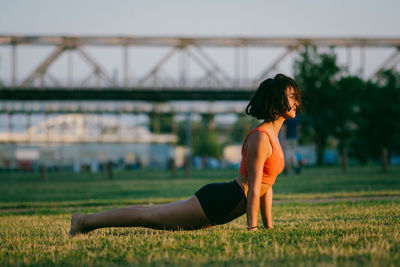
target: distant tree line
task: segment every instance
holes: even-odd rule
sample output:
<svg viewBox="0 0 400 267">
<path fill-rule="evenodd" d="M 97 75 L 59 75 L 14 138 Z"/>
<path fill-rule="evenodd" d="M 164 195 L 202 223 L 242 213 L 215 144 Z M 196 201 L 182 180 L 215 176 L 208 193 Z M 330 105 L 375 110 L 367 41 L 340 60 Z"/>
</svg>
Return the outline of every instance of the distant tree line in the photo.
<svg viewBox="0 0 400 267">
<path fill-rule="evenodd" d="M 380 160 L 386 154 L 389 161 L 391 153 L 400 151 L 400 123 L 398 123 L 400 116 L 400 73 L 393 70 L 383 70 L 373 79 L 365 81 L 361 77 L 349 75 L 345 68 L 338 67 L 336 54 L 331 50 L 319 53 L 316 47 L 305 47 L 294 62 L 294 77 L 304 91 L 304 110 L 301 117 L 302 121 L 302 136 L 317 145 L 317 159 L 318 165 L 323 165 L 323 155 L 330 139 L 338 140 L 338 148 L 343 156 L 347 158 L 347 153 L 364 164 L 369 160 Z"/>
</svg>

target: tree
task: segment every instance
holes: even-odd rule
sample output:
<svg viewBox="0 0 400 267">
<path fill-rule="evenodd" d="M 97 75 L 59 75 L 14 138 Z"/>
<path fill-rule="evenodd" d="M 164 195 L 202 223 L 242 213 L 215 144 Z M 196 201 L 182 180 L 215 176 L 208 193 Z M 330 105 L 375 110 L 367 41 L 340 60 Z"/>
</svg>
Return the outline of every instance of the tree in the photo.
<svg viewBox="0 0 400 267">
<path fill-rule="evenodd" d="M 222 154 L 222 147 L 218 139 L 218 135 L 216 133 L 212 132 L 205 132 L 207 133 L 203 133 L 197 134 L 196 138 L 194 138 L 195 142 L 194 147 L 194 154 L 197 155 L 204 157 L 213 157 L 219 159 L 221 158 Z"/>
<path fill-rule="evenodd" d="M 341 78 L 337 83 L 336 91 L 335 94 L 337 107 L 335 107 L 335 111 L 336 128 L 333 133 L 333 136 L 339 140 L 339 150 L 342 155 L 342 166 L 343 172 L 346 172 L 348 165 L 347 157 L 348 153 L 348 149 L 354 138 L 357 127 L 357 115 L 360 109 L 361 102 L 360 101 L 360 97 L 363 93 L 365 86 L 365 82 L 360 78 L 356 76 L 347 76 Z"/>
<path fill-rule="evenodd" d="M 340 69 L 336 62 L 336 56 L 332 50 L 326 53 L 318 53 L 316 47 L 306 46 L 294 63 L 294 78 L 303 90 L 303 95 L 304 113 L 302 116 L 302 132 L 311 136 L 311 140 L 317 145 L 317 164 L 322 166 L 324 152 L 328 143 L 328 139 L 336 129 L 339 122 L 336 117 L 336 113 L 338 110 L 338 105 L 336 96 L 337 88 L 336 81 L 340 73 Z"/>
<path fill-rule="evenodd" d="M 369 158 L 376 159 L 380 157 L 383 149 L 388 149 L 390 159 L 391 152 L 400 150 L 400 125 L 397 121 L 400 116 L 400 74 L 389 70 L 379 73 L 376 81 L 368 81 L 365 87 L 363 94 L 361 94 L 360 110 L 358 118 L 358 126 L 357 136 L 358 140 L 355 145 L 355 149 L 365 153 L 364 162 Z"/>
<path fill-rule="evenodd" d="M 378 75 L 378 83 L 380 87 L 379 93 L 380 97 L 377 104 L 377 111 L 380 115 L 380 120 L 378 121 L 378 125 L 382 139 L 380 144 L 382 148 L 387 148 L 391 153 L 395 150 L 399 150 L 400 146 L 400 142 L 399 138 L 400 134 L 400 125 L 398 121 L 400 117 L 400 73 L 391 70 L 387 70 L 382 72 Z"/>
<path fill-rule="evenodd" d="M 237 119 L 233 126 L 232 130 L 231 137 L 233 143 L 243 143 L 244 139 L 251 129 L 255 127 L 259 122 L 256 118 L 248 116 L 244 114 L 240 114 Z"/>
<path fill-rule="evenodd" d="M 193 149 L 194 154 L 204 157 L 208 157 L 221 158 L 222 154 L 222 146 L 219 141 L 218 135 L 215 130 L 214 114 L 203 114 L 201 122 L 195 126 L 193 133 Z"/>
<path fill-rule="evenodd" d="M 169 133 L 173 132 L 173 124 L 174 126 L 173 114 L 155 113 L 151 113 L 149 114 L 150 124 L 150 131 L 157 133 Z"/>
</svg>

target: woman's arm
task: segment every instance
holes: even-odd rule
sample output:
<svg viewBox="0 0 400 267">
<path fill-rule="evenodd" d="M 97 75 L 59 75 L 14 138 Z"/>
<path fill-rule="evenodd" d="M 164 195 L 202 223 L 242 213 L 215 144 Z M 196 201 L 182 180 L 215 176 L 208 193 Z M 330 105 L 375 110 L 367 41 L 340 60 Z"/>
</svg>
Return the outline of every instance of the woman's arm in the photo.
<svg viewBox="0 0 400 267">
<path fill-rule="evenodd" d="M 260 202 L 261 208 L 261 212 L 263 223 L 265 228 L 271 229 L 273 228 L 272 215 L 272 205 L 273 195 L 272 184 L 267 190 L 265 194 L 261 197 Z"/>
<path fill-rule="evenodd" d="M 270 156 L 272 152 L 272 148 L 268 137 L 264 133 L 256 132 L 251 135 L 246 144 L 246 164 L 248 175 L 248 180 L 249 188 L 247 194 L 247 225 L 249 229 L 258 225 L 258 215 L 260 200 L 260 195 L 261 183 L 263 172 L 263 167 L 266 159 Z M 256 227 L 251 230 L 256 230 Z"/>
</svg>

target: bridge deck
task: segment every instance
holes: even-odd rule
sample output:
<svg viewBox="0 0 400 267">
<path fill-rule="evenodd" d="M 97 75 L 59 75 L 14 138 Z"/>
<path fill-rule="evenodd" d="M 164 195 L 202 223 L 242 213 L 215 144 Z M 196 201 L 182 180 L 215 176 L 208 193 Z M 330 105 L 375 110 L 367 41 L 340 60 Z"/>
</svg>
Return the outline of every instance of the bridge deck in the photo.
<svg viewBox="0 0 400 267">
<path fill-rule="evenodd" d="M 192 100 L 224 101 L 222 100 L 249 100 L 255 91 L 247 88 L 222 88 L 218 89 L 206 88 L 200 88 L 196 89 L 188 88 L 107 88 L 49 88 L 47 87 L 43 89 L 39 88 L 20 88 L 4 87 L 0 89 L 0 100 L 40 100 L 44 101 L 57 100 L 130 100 L 157 101 Z"/>
</svg>

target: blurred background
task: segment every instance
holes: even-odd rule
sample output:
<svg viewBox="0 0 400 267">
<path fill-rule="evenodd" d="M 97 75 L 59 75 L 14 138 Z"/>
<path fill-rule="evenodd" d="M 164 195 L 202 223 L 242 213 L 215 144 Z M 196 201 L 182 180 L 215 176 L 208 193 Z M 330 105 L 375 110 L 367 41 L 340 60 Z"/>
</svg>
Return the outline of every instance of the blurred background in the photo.
<svg viewBox="0 0 400 267">
<path fill-rule="evenodd" d="M 304 91 L 304 108 L 297 118 L 286 122 L 279 136 L 287 158 L 285 174 L 301 173 L 301 167 L 320 166 L 341 166 L 343 172 L 354 165 L 380 165 L 384 171 L 392 164 L 400 164 L 400 20 L 398 14 L 400 2 L 394 0 L 380 1 L 198 1 L 26 1 L 19 0 L 0 2 L 0 172 L 39 172 L 44 179 L 48 172 L 93 172 L 112 177 L 114 171 L 124 170 L 153 169 L 169 170 L 173 176 L 180 168 L 189 176 L 191 169 L 238 169 L 241 145 L 246 134 L 260 122 L 243 115 L 246 105 L 261 81 L 280 72 L 295 78 Z"/>
</svg>

